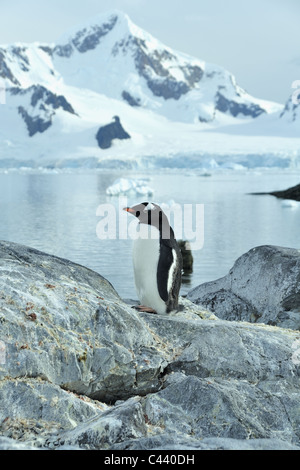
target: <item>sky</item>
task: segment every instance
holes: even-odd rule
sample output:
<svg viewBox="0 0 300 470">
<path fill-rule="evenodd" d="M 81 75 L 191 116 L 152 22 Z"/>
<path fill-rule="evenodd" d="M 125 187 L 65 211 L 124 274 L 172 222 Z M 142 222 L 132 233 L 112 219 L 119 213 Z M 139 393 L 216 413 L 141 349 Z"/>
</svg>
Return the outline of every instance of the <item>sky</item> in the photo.
<svg viewBox="0 0 300 470">
<path fill-rule="evenodd" d="M 68 30 L 83 23 L 96 15 L 115 9 L 121 10 L 129 15 L 132 21 L 168 46 L 202 60 L 222 66 L 235 75 L 238 84 L 253 96 L 281 103 L 285 103 L 292 92 L 292 83 L 300 78 L 300 0 L 76 0 L 0 0 L 0 44 L 7 44 L 17 42 L 54 42 Z"/>
</svg>

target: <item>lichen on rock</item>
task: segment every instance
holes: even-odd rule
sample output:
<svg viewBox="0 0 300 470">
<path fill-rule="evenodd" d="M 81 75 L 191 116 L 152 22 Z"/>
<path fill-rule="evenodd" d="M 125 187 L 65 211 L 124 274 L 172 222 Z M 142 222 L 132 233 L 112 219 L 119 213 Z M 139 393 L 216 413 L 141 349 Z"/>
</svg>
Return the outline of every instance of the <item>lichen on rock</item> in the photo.
<svg viewBox="0 0 300 470">
<path fill-rule="evenodd" d="M 181 310 L 165 315 L 139 313 L 120 298 L 111 284 L 102 276 L 83 266 L 15 243 L 0 242 L 0 334 L 1 348 L 0 375 L 0 449 L 8 449 L 137 449 L 300 449 L 299 381 L 300 373 L 299 362 L 294 360 L 300 332 L 263 324 L 220 319 L 216 314 L 184 298 L 180 299 Z"/>
</svg>

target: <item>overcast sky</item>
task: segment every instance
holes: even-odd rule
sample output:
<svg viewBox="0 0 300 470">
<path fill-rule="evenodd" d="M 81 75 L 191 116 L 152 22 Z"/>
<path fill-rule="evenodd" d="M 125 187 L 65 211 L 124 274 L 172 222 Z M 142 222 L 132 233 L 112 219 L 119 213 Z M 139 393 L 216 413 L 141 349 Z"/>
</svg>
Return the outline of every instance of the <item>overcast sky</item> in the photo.
<svg viewBox="0 0 300 470">
<path fill-rule="evenodd" d="M 55 42 L 65 31 L 98 14 L 117 8 L 127 13 L 136 24 L 149 32 L 170 47 L 209 62 L 215 63 L 224 67 L 235 75 L 238 83 L 254 96 L 284 103 L 292 92 L 291 86 L 293 81 L 300 80 L 300 0 L 0 0 L 0 45 L 15 42 Z"/>
</svg>

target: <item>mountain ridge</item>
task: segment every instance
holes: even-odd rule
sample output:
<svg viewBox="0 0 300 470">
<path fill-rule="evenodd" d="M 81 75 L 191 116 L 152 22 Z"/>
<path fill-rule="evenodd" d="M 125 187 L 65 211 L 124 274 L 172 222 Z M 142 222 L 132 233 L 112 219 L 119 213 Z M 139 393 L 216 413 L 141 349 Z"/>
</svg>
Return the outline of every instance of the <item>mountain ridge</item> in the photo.
<svg viewBox="0 0 300 470">
<path fill-rule="evenodd" d="M 28 143 L 36 158 L 53 155 L 54 141 L 62 159 L 68 154 L 100 157 L 96 136 L 99 127 L 110 123 L 113 116 L 118 116 L 132 138 L 131 141 L 117 143 L 114 149 L 118 149 L 120 156 L 150 153 L 149 143 L 154 144 L 153 151 L 172 154 L 181 150 L 196 152 L 202 148 L 201 139 L 194 132 L 235 125 L 244 129 L 247 122 L 261 122 L 262 117 L 277 116 L 279 121 L 284 109 L 283 105 L 255 98 L 238 85 L 234 76 L 221 66 L 211 64 L 172 49 L 133 23 L 125 13 L 116 10 L 98 16 L 67 32 L 52 44 L 39 43 L 27 44 L 17 43 L 0 47 L 0 77 L 6 86 L 6 104 L 0 108 L 0 157 L 21 155 Z M 174 125 L 187 137 L 181 140 L 172 138 Z M 196 140 L 193 144 L 189 142 L 189 136 Z"/>
<path fill-rule="evenodd" d="M 216 112 L 227 113 L 235 117 L 237 115 L 255 117 L 268 111 L 268 102 L 253 98 L 237 85 L 234 76 L 222 68 L 174 51 L 140 28 L 134 25 L 126 14 L 117 11 L 100 16 L 84 24 L 77 32 L 71 31 L 61 38 L 59 42 L 48 45 L 36 43 L 27 45 L 12 45 L 7 48 L 7 57 L 5 62 L 5 50 L 1 46 L 0 51 L 2 62 L 0 75 L 14 86 L 28 87 L 36 84 L 40 85 L 51 84 L 55 86 L 57 81 L 62 80 L 68 85 L 91 89 L 112 98 L 127 100 L 130 105 L 142 106 L 159 112 L 169 117 L 174 113 L 164 109 L 165 101 L 171 100 L 178 101 L 193 91 L 198 92 L 197 96 L 180 106 L 176 116 L 179 121 L 192 122 L 198 119 L 201 122 L 214 121 Z M 189 108 L 188 116 L 184 116 L 184 108 Z M 227 101 L 234 101 L 234 107 L 228 105 Z"/>
</svg>

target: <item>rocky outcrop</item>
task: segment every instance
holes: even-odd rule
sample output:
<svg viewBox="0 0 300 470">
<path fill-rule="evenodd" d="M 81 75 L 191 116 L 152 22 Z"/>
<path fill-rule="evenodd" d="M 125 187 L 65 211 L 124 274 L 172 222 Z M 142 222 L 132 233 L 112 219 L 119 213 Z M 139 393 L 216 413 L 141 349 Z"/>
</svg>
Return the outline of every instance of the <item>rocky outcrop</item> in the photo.
<svg viewBox="0 0 300 470">
<path fill-rule="evenodd" d="M 300 184 L 297 185 L 292 187 L 285 190 L 276 191 L 270 192 L 266 192 L 250 193 L 253 195 L 272 195 L 278 198 L 291 200 L 300 201 Z"/>
<path fill-rule="evenodd" d="M 107 149 L 111 147 L 113 140 L 118 139 L 122 140 L 125 139 L 130 139 L 130 135 L 124 130 L 120 122 L 120 118 L 118 116 L 114 116 L 114 122 L 108 124 L 99 128 L 98 133 L 97 131 L 96 137 L 98 144 L 101 149 Z"/>
<path fill-rule="evenodd" d="M 299 87 L 287 101 L 280 115 L 281 119 L 290 123 L 293 123 L 298 121 L 300 116 L 300 90 Z"/>
<path fill-rule="evenodd" d="M 289 199 L 293 200 L 300 201 L 300 184 L 299 184 L 295 186 L 287 189 L 288 190 L 276 191 L 270 193 L 270 194 L 282 199 Z"/>
<path fill-rule="evenodd" d="M 6 60 L 6 53 L 5 48 L 0 48 L 0 77 L 4 79 L 8 79 L 14 85 L 15 85 L 19 86 L 20 84 L 16 77 L 14 75 Z"/>
<path fill-rule="evenodd" d="M 30 100 L 27 107 L 21 106 L 18 107 L 18 111 L 25 122 L 30 137 L 34 136 L 37 133 L 44 133 L 52 124 L 53 118 L 57 109 L 60 109 L 71 114 L 76 114 L 73 108 L 63 95 L 57 95 L 52 92 L 43 86 L 35 85 L 24 90 L 20 88 L 16 87 L 10 89 L 10 94 L 15 95 L 23 95 L 28 96 Z"/>
<path fill-rule="evenodd" d="M 300 250 L 273 246 L 262 246 L 254 248 L 239 258 L 226 276 L 220 279 L 200 285 L 191 291 L 188 295 L 189 300 L 210 310 L 220 318 L 228 320 L 239 320 L 253 322 L 259 322 L 299 330 L 300 326 Z"/>
<path fill-rule="evenodd" d="M 140 98 L 136 98 L 133 96 L 128 92 L 124 90 L 122 93 L 122 97 L 129 105 L 133 107 L 137 107 L 141 106 L 141 102 Z"/>
<path fill-rule="evenodd" d="M 235 117 L 236 117 L 240 114 L 254 118 L 255 118 L 266 112 L 263 108 L 258 105 L 253 103 L 247 104 L 238 102 L 233 99 L 228 99 L 222 94 L 218 91 L 215 98 L 216 104 L 216 110 L 217 110 L 223 113 L 228 113 Z"/>
<path fill-rule="evenodd" d="M 166 48 L 162 50 L 149 51 L 145 39 L 131 36 L 126 46 L 131 48 L 134 52 L 134 61 L 136 69 L 139 75 L 145 79 L 148 87 L 154 96 L 163 98 L 167 100 L 171 99 L 178 100 L 194 88 L 201 80 L 204 74 L 199 65 L 187 64 L 178 66 L 183 79 L 181 80 L 174 76 L 168 66 L 165 66 L 166 62 L 175 64 L 178 60 L 175 54 Z M 124 47 L 124 44 L 118 46 Z"/>
<path fill-rule="evenodd" d="M 112 15 L 110 19 L 106 22 L 101 25 L 94 25 L 88 35 L 86 28 L 80 29 L 74 36 L 71 41 L 64 44 L 55 46 L 53 53 L 61 57 L 70 57 L 76 50 L 81 53 L 85 53 L 94 49 L 99 45 L 103 37 L 105 37 L 114 27 L 118 19 L 118 15 Z"/>
<path fill-rule="evenodd" d="M 168 315 L 139 313 L 121 299 L 110 283 L 98 274 L 80 265 L 13 243 L 0 241 L 0 449 L 99 449 L 104 450 L 181 449 L 300 449 L 300 393 L 299 388 L 300 370 L 295 347 L 299 337 L 299 332 L 267 325 L 225 321 L 187 299 L 180 299 L 181 310 Z"/>
<path fill-rule="evenodd" d="M 34 117 L 29 114 L 23 106 L 19 106 L 18 109 L 19 114 L 21 115 L 26 125 L 28 132 L 29 136 L 32 137 L 37 133 L 42 133 L 44 132 L 51 126 L 52 122 L 52 116 L 51 116 L 46 120 L 37 116 Z"/>
</svg>

